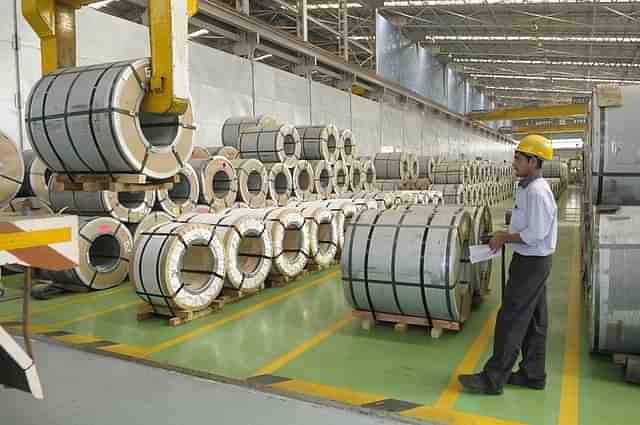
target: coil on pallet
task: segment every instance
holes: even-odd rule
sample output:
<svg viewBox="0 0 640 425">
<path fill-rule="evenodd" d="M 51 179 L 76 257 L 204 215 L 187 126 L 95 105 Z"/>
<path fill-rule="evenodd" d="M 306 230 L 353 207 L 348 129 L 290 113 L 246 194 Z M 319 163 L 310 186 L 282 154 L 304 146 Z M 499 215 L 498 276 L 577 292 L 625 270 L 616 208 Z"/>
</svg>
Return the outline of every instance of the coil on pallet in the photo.
<svg viewBox="0 0 640 425">
<path fill-rule="evenodd" d="M 344 129 L 340 131 L 340 136 L 339 149 L 341 153 L 343 161 L 345 165 L 350 165 L 353 160 L 357 155 L 357 147 L 355 142 L 355 138 L 352 131 L 349 129 Z"/>
<path fill-rule="evenodd" d="M 255 159 L 265 163 L 283 163 L 289 168 L 293 167 L 300 157 L 301 146 L 300 145 L 300 137 L 295 127 L 290 124 L 277 124 L 270 126 L 262 126 L 253 128 L 245 127 L 241 130 L 239 136 L 235 142 L 231 143 L 224 141 L 225 146 L 231 146 L 237 149 L 240 153 L 240 157 L 244 159 Z"/>
<path fill-rule="evenodd" d="M 0 131 L 0 156 L 2 160 L 0 167 L 0 207 L 6 206 L 19 192 L 23 183 L 24 174 L 25 170 L 22 156 L 14 142 Z"/>
<path fill-rule="evenodd" d="M 268 173 L 268 198 L 273 201 L 278 206 L 287 205 L 289 197 L 292 192 L 293 184 L 293 178 L 288 168 L 282 163 L 276 163 L 274 164 L 265 164 L 265 168 Z"/>
<path fill-rule="evenodd" d="M 260 161 L 253 159 L 239 159 L 231 161 L 236 173 L 238 187 L 236 201 L 244 203 L 252 208 L 260 208 L 264 207 L 268 188 L 268 175 L 264 166 Z"/>
<path fill-rule="evenodd" d="M 305 160 L 299 160 L 295 166 L 290 168 L 292 176 L 293 188 L 293 193 L 296 198 L 308 200 L 313 191 L 315 182 L 315 173 L 311 163 Z"/>
<path fill-rule="evenodd" d="M 301 147 L 300 159 L 318 161 L 325 161 L 329 164 L 333 164 L 337 160 L 336 156 L 339 148 L 340 135 L 338 129 L 333 125 L 322 125 L 318 126 L 297 126 L 296 129 L 300 135 Z"/>
<path fill-rule="evenodd" d="M 222 156 L 214 156 L 204 160 L 191 160 L 190 164 L 194 169 L 197 175 L 200 189 L 200 194 L 198 202 L 208 206 L 215 210 L 229 207 L 233 205 L 237 198 L 238 185 L 236 172 L 231 161 Z"/>
<path fill-rule="evenodd" d="M 25 171 L 22 186 L 19 193 L 18 192 L 17 197 L 37 197 L 46 203 L 50 203 L 48 186 L 52 174 L 46 166 L 37 156 L 33 150 L 28 150 L 23 152 L 23 159 Z"/>
<path fill-rule="evenodd" d="M 337 161 L 333 166 L 333 186 L 334 192 L 338 195 L 342 194 L 348 191 L 350 182 L 349 177 L 349 172 L 346 165 L 343 161 Z"/>
<path fill-rule="evenodd" d="M 321 160 L 319 161 L 308 161 L 313 171 L 314 179 L 313 190 L 321 199 L 327 199 L 333 190 L 332 166 L 326 161 Z"/>
<path fill-rule="evenodd" d="M 301 212 L 305 219 L 305 225 L 309 231 L 310 251 L 310 258 L 311 262 L 319 266 L 326 266 L 332 263 L 336 256 L 338 247 L 338 240 L 339 236 L 336 219 L 332 213 L 328 208 L 316 206 L 301 207 Z"/>
</svg>

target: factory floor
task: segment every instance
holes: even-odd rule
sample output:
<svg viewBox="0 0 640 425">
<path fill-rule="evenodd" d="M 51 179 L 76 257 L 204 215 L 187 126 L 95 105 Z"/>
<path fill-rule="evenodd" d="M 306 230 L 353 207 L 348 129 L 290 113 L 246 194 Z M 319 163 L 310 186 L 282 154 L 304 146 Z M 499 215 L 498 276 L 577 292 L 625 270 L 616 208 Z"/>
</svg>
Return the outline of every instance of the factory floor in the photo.
<svg viewBox="0 0 640 425">
<path fill-rule="evenodd" d="M 498 260 L 494 266 L 492 294 L 476 308 L 460 332 L 445 332 L 440 339 L 432 339 L 424 328 L 411 327 L 404 333 L 384 324 L 365 331 L 359 319 L 353 317 L 343 295 L 338 268 L 312 273 L 283 288 L 271 289 L 225 308 L 220 312 L 176 328 L 169 327 L 166 320 L 157 317 L 138 322 L 135 316 L 142 303 L 128 283 L 105 292 L 69 295 L 54 300 L 33 302 L 33 330 L 39 339 L 54 340 L 86 351 L 115 356 L 218 381 L 230 382 L 315 401 L 329 400 L 366 411 L 391 412 L 393 416 L 451 424 L 631 424 L 640 416 L 640 387 L 623 383 L 623 370 L 614 365 L 609 357 L 590 355 L 588 345 L 588 328 L 580 282 L 580 189 L 571 187 L 559 202 L 560 223 L 558 248 L 548 289 L 550 323 L 547 353 L 548 382 L 545 392 L 507 387 L 502 397 L 462 394 L 455 378 L 457 374 L 478 370 L 491 352 L 493 327 L 500 296 L 500 272 Z M 0 322 L 11 328 L 19 318 L 21 301 L 0 302 Z M 495 227 L 500 225 L 508 202 L 493 210 Z M 3 279 L 12 293 L 20 287 L 19 275 Z"/>
</svg>

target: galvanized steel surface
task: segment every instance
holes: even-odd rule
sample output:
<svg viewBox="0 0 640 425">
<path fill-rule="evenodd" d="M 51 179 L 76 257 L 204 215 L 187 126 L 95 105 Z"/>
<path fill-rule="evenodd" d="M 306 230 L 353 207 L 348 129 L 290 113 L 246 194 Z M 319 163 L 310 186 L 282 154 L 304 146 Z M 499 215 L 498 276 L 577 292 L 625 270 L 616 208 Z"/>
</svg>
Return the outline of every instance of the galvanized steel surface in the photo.
<svg viewBox="0 0 640 425">
<path fill-rule="evenodd" d="M 260 208 L 265 205 L 266 195 L 268 188 L 268 175 L 264 166 L 260 161 L 253 159 L 240 159 L 231 161 L 236 173 L 238 187 L 236 201 L 244 203 L 252 208 Z"/>
<path fill-rule="evenodd" d="M 336 155 L 339 145 L 340 135 L 337 128 L 333 125 L 321 125 L 319 126 L 297 126 L 296 128 L 300 136 L 301 146 L 300 158 L 307 160 L 323 160 L 332 165 L 337 160 Z"/>
<path fill-rule="evenodd" d="M 0 208 L 7 205 L 19 192 L 24 178 L 24 165 L 22 155 L 13 141 L 11 140 L 0 131 L 0 158 L 2 158 L 0 165 Z"/>
<path fill-rule="evenodd" d="M 199 203 L 204 204 L 214 209 L 218 209 L 230 207 L 236 201 L 238 188 L 236 172 L 230 160 L 222 156 L 213 156 L 208 159 L 200 160 L 191 160 L 189 163 L 194 169 L 198 177 L 200 190 Z"/>
<path fill-rule="evenodd" d="M 156 198 L 159 208 L 170 215 L 176 217 L 194 210 L 200 197 L 200 188 L 199 179 L 193 167 L 189 164 L 185 164 L 178 172 L 179 181 L 173 185 L 172 189 L 158 189 L 156 192 L 157 196 Z"/>
</svg>

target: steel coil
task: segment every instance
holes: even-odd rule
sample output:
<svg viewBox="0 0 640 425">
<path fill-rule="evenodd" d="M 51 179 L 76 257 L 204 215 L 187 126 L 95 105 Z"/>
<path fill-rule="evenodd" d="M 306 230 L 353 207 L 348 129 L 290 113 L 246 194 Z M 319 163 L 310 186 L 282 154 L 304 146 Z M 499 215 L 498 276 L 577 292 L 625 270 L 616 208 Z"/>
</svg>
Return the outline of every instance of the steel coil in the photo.
<svg viewBox="0 0 640 425">
<path fill-rule="evenodd" d="M 299 159 L 301 150 L 300 141 L 300 137 L 296 129 L 292 125 L 286 124 L 278 124 L 273 126 L 242 130 L 239 137 L 234 145 L 224 144 L 237 148 L 242 159 L 255 159 L 265 163 L 283 163 L 288 167 L 293 167 Z"/>
<path fill-rule="evenodd" d="M 342 161 L 337 161 L 333 166 L 333 186 L 334 192 L 338 195 L 348 191 L 349 187 L 349 173 L 345 163 Z"/>
<path fill-rule="evenodd" d="M 231 161 L 236 172 L 238 188 L 236 201 L 244 203 L 252 208 L 261 208 L 265 205 L 266 195 L 268 188 L 268 175 L 264 166 L 261 162 L 254 159 L 241 159 Z"/>
<path fill-rule="evenodd" d="M 292 176 L 288 168 L 282 163 L 278 163 L 274 164 L 267 164 L 265 167 L 268 172 L 268 195 L 270 199 L 274 201 L 277 206 L 282 206 L 287 204 L 289 197 L 292 192 L 293 185 Z"/>
<path fill-rule="evenodd" d="M 430 189 L 442 193 L 442 197 L 445 204 L 464 204 L 466 199 L 466 189 L 464 185 L 456 184 L 434 184 Z"/>
<path fill-rule="evenodd" d="M 164 212 L 160 211 L 153 211 L 144 217 L 140 222 L 136 223 L 130 223 L 127 225 L 133 236 L 134 244 L 139 238 L 142 233 L 147 231 L 159 224 L 170 222 L 174 218 Z"/>
<path fill-rule="evenodd" d="M 468 239 L 469 217 L 467 213 L 454 214 L 425 206 L 406 209 L 382 211 L 368 210 L 362 211 L 347 228 L 344 252 L 342 256 L 342 279 L 345 296 L 350 305 L 359 310 L 405 315 L 460 322 L 466 320 L 470 307 L 467 285 L 460 285 L 461 261 Z"/>
<path fill-rule="evenodd" d="M 314 180 L 314 192 L 323 199 L 327 199 L 333 190 L 332 166 L 327 161 L 308 161 L 313 170 Z"/>
<path fill-rule="evenodd" d="M 342 160 L 346 165 L 350 165 L 352 161 L 357 155 L 357 147 L 355 141 L 354 135 L 350 129 L 345 129 L 340 131 L 340 140 L 339 145 L 342 156 Z"/>
<path fill-rule="evenodd" d="M 362 156 L 359 160 L 360 162 L 362 173 L 364 177 L 363 186 L 363 190 L 368 191 L 373 191 L 376 186 L 376 182 L 377 178 L 375 167 L 373 161 L 369 158 L 362 158 Z"/>
<path fill-rule="evenodd" d="M 312 166 L 307 160 L 300 160 L 291 170 L 293 185 L 293 194 L 296 198 L 308 200 L 314 188 L 315 180 L 315 174 Z"/>
<path fill-rule="evenodd" d="M 590 324 L 591 350 L 599 352 L 640 354 L 640 271 L 637 266 L 640 262 L 640 207 L 623 206 L 613 214 L 596 213 L 593 234 L 593 247 Z"/>
<path fill-rule="evenodd" d="M 408 178 L 413 181 L 417 180 L 420 176 L 420 164 L 418 158 L 415 154 L 411 153 L 407 154 L 407 159 L 409 167 L 409 173 Z"/>
<path fill-rule="evenodd" d="M 124 224 L 110 217 L 79 217 L 79 265 L 66 271 L 46 271 L 45 276 L 56 284 L 66 287 L 67 289 L 83 291 L 90 290 L 104 290 L 120 285 L 127 277 L 133 246 L 133 240 L 130 232 Z"/>
<path fill-rule="evenodd" d="M 434 162 L 432 157 L 426 156 L 418 156 L 419 168 L 419 177 L 424 179 L 425 178 L 433 181 L 433 174 Z"/>
<path fill-rule="evenodd" d="M 159 189 L 156 191 L 157 197 L 156 197 L 159 208 L 163 211 L 174 217 L 193 211 L 198 203 L 200 196 L 200 188 L 198 175 L 190 164 L 185 164 L 178 172 L 179 181 L 173 185 L 172 189 Z"/>
<path fill-rule="evenodd" d="M 222 156 L 215 156 L 204 160 L 191 160 L 190 163 L 197 175 L 200 189 L 199 203 L 206 205 L 214 209 L 218 209 L 227 208 L 233 205 L 237 198 L 238 185 L 236 173 L 231 161 Z"/>
<path fill-rule="evenodd" d="M 262 288 L 271 268 L 273 254 L 271 236 L 264 222 L 246 214 L 246 209 L 241 208 L 224 210 L 216 214 L 185 214 L 174 221 L 185 223 L 197 223 L 207 225 L 213 230 L 223 246 L 226 276 L 225 285 L 238 289 L 255 289 Z"/>
<path fill-rule="evenodd" d="M 326 266 L 332 263 L 337 255 L 339 234 L 337 224 L 337 220 L 333 213 L 327 208 L 313 205 L 311 206 L 302 207 L 300 211 L 304 217 L 309 236 L 309 243 L 310 261 L 319 266 Z"/>
<path fill-rule="evenodd" d="M 354 192 L 358 192 L 364 190 L 365 176 L 362 169 L 360 161 L 353 159 L 350 166 L 347 167 L 349 175 L 349 190 Z"/>
<path fill-rule="evenodd" d="M 337 160 L 336 155 L 338 148 L 340 137 L 338 130 L 334 125 L 321 125 L 319 126 L 297 126 L 296 128 L 300 136 L 301 146 L 301 151 L 300 158 L 306 160 L 326 161 L 328 164 L 332 164 Z"/>
<path fill-rule="evenodd" d="M 49 188 L 50 207 L 55 211 L 61 211 L 65 213 L 95 216 L 109 216 L 117 220 L 128 223 L 137 223 L 150 213 L 156 200 L 156 195 L 155 191 L 137 192 L 120 192 L 102 191 L 96 192 L 74 191 L 56 191 L 54 187 L 56 178 L 51 178 Z"/>
<path fill-rule="evenodd" d="M 44 203 L 49 203 L 49 196 L 48 185 L 52 174 L 41 160 L 37 156 L 33 150 L 23 151 L 24 175 L 22 185 L 17 197 L 30 197 L 34 196 L 40 198 Z"/>
<path fill-rule="evenodd" d="M 377 187 L 380 191 L 387 192 L 392 192 L 406 188 L 405 180 L 399 180 L 395 179 L 391 180 L 383 180 L 377 179 Z"/>
<path fill-rule="evenodd" d="M 391 153 L 377 153 L 374 158 L 374 163 L 377 179 L 382 180 L 407 180 L 410 172 L 405 153 L 399 152 L 393 152 Z"/>
<path fill-rule="evenodd" d="M 211 156 L 207 148 L 200 146 L 193 146 L 192 154 L 191 156 L 191 160 L 205 160 L 210 158 Z"/>
<path fill-rule="evenodd" d="M 24 216 L 41 216 L 52 215 L 53 211 L 49 206 L 49 205 L 37 197 L 23 197 L 19 198 L 15 198 L 9 202 L 6 206 L 0 209 L 0 212 L 18 214 Z"/>
<path fill-rule="evenodd" d="M 0 131 L 0 157 L 3 159 L 0 163 L 0 208 L 5 206 L 13 199 L 14 199 L 20 190 L 23 183 L 24 174 L 25 170 L 22 156 L 14 142 Z"/>
<path fill-rule="evenodd" d="M 238 116 L 228 118 L 223 124 L 221 132 L 221 140 L 224 147 L 232 147 L 238 154 L 238 156 L 234 158 L 227 157 L 229 160 L 240 159 L 239 154 L 236 146 L 242 132 L 249 131 L 253 131 L 262 128 L 273 127 L 277 125 L 277 121 L 274 117 L 264 114 L 266 115 L 250 116 Z M 226 156 L 225 153 L 234 151 L 219 151 L 211 152 L 215 149 L 224 149 L 215 147 L 213 148 L 209 148 L 212 155 L 221 155 Z"/>
<path fill-rule="evenodd" d="M 435 166 L 433 172 L 434 178 L 433 182 L 436 184 L 468 184 L 473 183 L 470 169 L 466 163 L 461 161 L 456 162 L 442 162 Z"/>
<path fill-rule="evenodd" d="M 138 60 L 71 68 L 61 68 L 41 78 L 35 85 L 26 103 L 26 128 L 32 147 L 50 170 L 59 173 L 127 173 L 142 174 L 152 178 L 167 178 L 173 176 L 191 156 L 193 131 L 191 106 L 183 115 L 146 113 L 141 110 L 151 74 L 149 59 Z"/>
<path fill-rule="evenodd" d="M 239 151 L 235 148 L 231 146 L 217 146 L 215 147 L 208 147 L 207 149 L 211 157 L 212 156 L 222 156 L 231 161 L 231 160 L 240 159 L 240 155 Z"/>
<path fill-rule="evenodd" d="M 205 225 L 169 222 L 157 225 L 141 233 L 136 241 L 134 257 L 131 266 L 130 276 L 139 297 L 155 309 L 159 308 L 174 315 L 176 311 L 196 311 L 208 307 L 222 290 L 225 272 L 223 246 L 210 227 Z"/>
</svg>

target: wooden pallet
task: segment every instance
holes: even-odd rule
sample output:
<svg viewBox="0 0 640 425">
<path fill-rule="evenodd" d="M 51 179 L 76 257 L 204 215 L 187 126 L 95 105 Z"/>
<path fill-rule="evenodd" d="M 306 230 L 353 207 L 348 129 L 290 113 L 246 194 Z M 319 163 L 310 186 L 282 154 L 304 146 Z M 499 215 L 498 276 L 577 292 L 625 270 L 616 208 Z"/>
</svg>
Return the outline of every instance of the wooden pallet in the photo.
<svg viewBox="0 0 640 425">
<path fill-rule="evenodd" d="M 340 262 L 336 260 L 333 261 L 327 265 L 321 266 L 311 262 L 308 263 L 305 270 L 311 272 L 313 272 L 325 270 L 336 266 L 340 264 Z"/>
<path fill-rule="evenodd" d="M 80 191 L 93 192 L 102 191 L 125 192 L 134 192 L 147 191 L 161 189 L 169 189 L 173 188 L 174 184 L 179 182 L 180 177 L 178 175 L 164 179 L 149 179 L 147 176 L 138 174 L 116 174 L 112 175 L 104 174 L 57 174 L 54 186 L 54 191 Z"/>
<path fill-rule="evenodd" d="M 221 294 L 213 301 L 212 305 L 218 306 L 218 309 L 222 309 L 225 305 L 230 304 L 236 303 L 259 293 L 263 290 L 262 288 L 250 289 L 241 289 L 223 288 Z"/>
<path fill-rule="evenodd" d="M 220 307 L 216 305 L 212 305 L 204 309 L 196 311 L 191 311 L 175 310 L 172 313 L 167 307 L 160 307 L 156 306 L 155 308 L 147 304 L 140 306 L 136 316 L 138 321 L 146 320 L 152 317 L 162 317 L 167 319 L 169 326 L 176 327 L 207 316 L 219 311 Z"/>
<path fill-rule="evenodd" d="M 281 275 L 273 276 L 269 276 L 265 281 L 265 288 L 279 288 L 287 286 L 291 282 L 304 276 L 307 273 L 303 272 L 295 277 L 289 277 Z"/>
<path fill-rule="evenodd" d="M 373 315 L 370 311 L 354 310 L 352 314 L 362 320 L 361 324 L 363 329 L 369 330 L 379 322 L 385 322 L 394 323 L 394 329 L 398 332 L 407 332 L 408 325 L 412 325 L 429 328 L 430 326 L 429 320 L 425 318 L 384 313 L 375 313 L 375 320 Z M 443 330 L 459 331 L 461 328 L 460 323 L 451 321 L 437 320 L 432 320 L 433 327 L 431 327 L 430 334 L 432 338 L 437 339 L 442 335 Z"/>
</svg>

